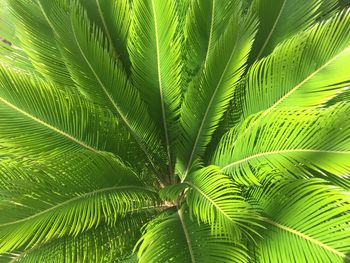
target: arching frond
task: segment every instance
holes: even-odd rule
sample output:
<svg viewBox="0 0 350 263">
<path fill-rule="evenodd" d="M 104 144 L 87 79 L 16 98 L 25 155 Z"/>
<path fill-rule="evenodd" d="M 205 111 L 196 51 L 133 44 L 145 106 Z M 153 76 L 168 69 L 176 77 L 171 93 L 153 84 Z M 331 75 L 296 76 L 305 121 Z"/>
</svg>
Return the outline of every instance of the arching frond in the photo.
<svg viewBox="0 0 350 263">
<path fill-rule="evenodd" d="M 78 2 L 73 1 L 70 6 L 72 10 L 68 13 L 59 1 L 55 0 L 51 1 L 45 1 L 39 0 L 43 12 L 50 22 L 51 26 L 56 34 L 58 40 L 64 57 L 68 61 L 70 71 L 74 80 L 78 83 L 82 93 L 89 97 L 93 101 L 106 106 L 115 113 L 120 121 L 130 133 L 132 137 L 128 140 L 134 140 L 139 146 L 157 171 L 159 163 L 155 164 L 156 157 L 161 156 L 162 149 L 159 148 L 158 132 L 154 123 L 147 113 L 147 108 L 140 98 L 136 89 L 130 85 L 125 73 L 119 62 L 115 60 L 109 49 L 103 34 L 97 27 L 90 22 L 85 11 Z"/>
<path fill-rule="evenodd" d="M 107 111 L 91 103 L 68 92 L 62 92 L 54 86 L 35 77 L 9 69 L 0 66 L 0 140 L 0 144 L 8 147 L 8 153 L 16 153 L 35 158 L 39 157 L 46 158 L 65 154 L 83 149 L 95 152 L 102 150 L 114 151 L 121 154 L 124 158 L 126 147 L 119 143 L 122 140 L 116 136 L 123 134 L 126 140 L 127 133 L 118 128 L 118 124 L 112 115 Z M 117 149 L 121 146 L 125 148 Z"/>
<path fill-rule="evenodd" d="M 338 14 L 329 20 L 318 24 L 304 32 L 298 34 L 294 37 L 280 45 L 271 55 L 253 65 L 248 73 L 245 99 L 244 116 L 264 110 L 271 110 L 277 107 L 296 106 L 301 106 L 305 107 L 321 105 L 334 95 L 340 88 L 344 87 L 344 82 L 349 83 L 350 79 L 350 75 L 347 67 L 350 61 L 350 35 L 347 30 L 350 26 L 350 10 L 346 10 Z"/>
<path fill-rule="evenodd" d="M 101 28 L 110 44 L 112 52 L 113 52 L 117 59 L 121 60 L 124 67 L 128 73 L 130 69 L 130 62 L 128 53 L 127 48 L 127 39 L 129 32 L 132 14 L 131 5 L 131 1 L 129 0 L 108 1 L 104 0 L 80 0 L 81 4 L 85 7 L 89 17 L 93 22 Z"/>
<path fill-rule="evenodd" d="M 17 262 L 26 263 L 48 262 L 57 263 L 65 262 L 69 263 L 84 262 L 98 263 L 105 262 L 124 262 L 132 252 L 135 243 L 141 235 L 140 229 L 143 224 L 143 220 L 149 219 L 149 215 L 134 215 L 125 217 L 115 225 L 111 226 L 107 225 L 102 225 L 82 233 L 77 236 L 67 236 L 59 238 L 54 238 L 43 245 L 37 246 L 29 250 L 26 250 L 13 256 L 11 263 Z"/>
<path fill-rule="evenodd" d="M 275 1 L 269 0 L 255 0 L 252 5 L 259 18 L 259 29 L 252 49 L 252 53 L 251 57 L 252 61 L 261 59 L 263 57 L 271 53 L 273 49 L 277 46 L 277 44 L 296 33 L 301 31 L 312 25 L 321 14 L 320 7 L 323 1 L 319 0 L 304 1 L 300 0 L 296 1 L 286 0 L 279 0 Z M 323 9 L 331 10 L 333 6 L 326 5 L 322 5 Z"/>
<path fill-rule="evenodd" d="M 245 201 L 241 195 L 239 189 L 234 185 L 232 180 L 222 174 L 219 168 L 214 166 L 210 166 L 201 169 L 192 174 L 190 174 L 184 182 L 186 184 L 190 187 L 186 193 L 186 200 L 190 213 L 197 217 L 197 221 L 207 223 L 211 226 L 211 232 L 215 235 L 225 235 L 235 240 L 239 240 L 243 231 L 246 234 L 253 230 L 253 225 L 257 225 L 256 219 L 257 215 Z"/>
<path fill-rule="evenodd" d="M 139 252 L 138 254 L 140 263 L 153 262 L 189 262 L 193 263 L 206 262 L 247 262 L 247 252 L 245 247 L 239 243 L 235 244 L 223 237 L 215 237 L 211 234 L 210 227 L 203 225 L 198 225 L 190 220 L 188 213 L 184 208 L 176 212 L 167 213 L 160 216 L 149 223 L 145 229 L 142 237 L 139 242 Z M 165 231 L 168 234 L 164 235 Z"/>
<path fill-rule="evenodd" d="M 262 234 L 265 237 L 258 241 L 254 250 L 255 254 L 256 262 L 310 262 L 314 263 L 323 262 L 346 262 L 350 259 L 349 255 L 350 249 L 350 198 L 349 194 L 338 188 L 328 184 L 319 179 L 313 179 L 305 180 L 301 179 L 299 180 L 290 180 L 271 183 L 267 183 L 262 187 L 251 192 L 250 195 L 258 200 L 259 204 L 265 213 L 264 221 L 266 222 L 266 228 Z"/>
<path fill-rule="evenodd" d="M 55 41 L 54 34 L 38 5 L 34 1 L 22 0 L 9 1 L 10 6 L 16 20 L 16 34 L 21 42 L 21 46 L 29 57 L 36 70 L 46 78 L 57 84 L 58 87 L 64 86 L 73 87 L 75 85 L 71 78 L 64 61 Z"/>
<path fill-rule="evenodd" d="M 81 169 L 75 169 L 66 171 L 59 176 L 40 166 L 22 168 L 5 163 L 0 171 L 2 179 L 0 186 L 0 194 L 1 198 L 0 207 L 0 251 L 4 252 L 23 247 L 27 248 L 47 242 L 51 239 L 68 235 L 75 236 L 87 230 L 97 226 L 102 222 L 112 225 L 121 220 L 128 214 L 142 212 L 153 212 L 161 208 L 159 199 L 153 189 L 144 186 L 134 178 L 130 170 L 111 159 L 107 161 L 101 158 L 96 158 Z M 68 162 L 70 160 L 61 160 Z"/>
<path fill-rule="evenodd" d="M 171 171 L 174 166 L 174 152 L 170 149 L 174 149 L 174 139 L 177 134 L 177 123 L 181 98 L 181 75 L 180 52 L 181 44 L 178 32 L 178 23 L 176 15 L 176 11 L 175 2 L 170 0 L 133 0 L 133 12 L 134 14 L 131 26 L 129 49 L 130 56 L 132 64 L 132 79 L 134 84 L 140 91 L 142 97 L 150 107 L 151 116 L 157 123 L 162 135 L 163 141 L 166 146 L 168 160 Z"/>
<path fill-rule="evenodd" d="M 323 110 L 317 109 L 293 109 L 275 110 L 266 115 L 262 114 L 247 119 L 242 124 L 228 132 L 223 138 L 216 151 L 213 163 L 221 167 L 223 173 L 232 175 L 237 182 L 247 184 L 259 182 L 255 175 L 257 170 L 262 164 L 268 164 L 271 168 L 291 173 L 296 176 L 311 177 L 318 172 L 326 171 L 341 176 L 348 173 L 350 166 L 350 158 L 349 122 L 347 121 L 350 110 L 349 106 L 341 104 Z"/>
<path fill-rule="evenodd" d="M 184 31 L 186 54 L 186 65 L 188 68 L 190 76 L 193 78 L 203 65 L 204 63 L 208 63 L 207 58 L 214 48 L 217 42 L 225 31 L 229 24 L 231 18 L 240 16 L 241 8 L 241 1 L 236 0 L 232 1 L 208 0 L 208 1 L 193 0 L 191 2 L 189 10 L 186 18 Z"/>
<path fill-rule="evenodd" d="M 16 26 L 11 15 L 11 13 L 8 2 L 6 1 L 1 1 L 0 4 L 0 42 L 1 44 L 5 44 L 10 46 L 14 45 L 18 46 L 19 45 L 17 36 L 16 35 Z"/>
<path fill-rule="evenodd" d="M 16 34 L 17 31 L 15 21 L 11 13 L 9 5 L 7 1 L 2 0 L 0 3 L 0 64 L 3 65 L 20 68 L 23 70 L 28 70 L 35 71 L 32 67 L 31 63 L 21 47 L 21 44 Z"/>
<path fill-rule="evenodd" d="M 206 62 L 207 66 L 200 73 L 198 77 L 198 81 L 194 82 L 187 90 L 181 110 L 181 132 L 179 138 L 179 146 L 178 150 L 179 158 L 179 167 L 182 179 L 186 178 L 192 167 L 193 163 L 201 157 L 229 103 L 236 84 L 244 71 L 246 59 L 250 50 L 256 27 L 256 20 L 252 18 L 244 19 L 234 17 L 225 33 L 217 43 L 208 57 Z"/>
</svg>

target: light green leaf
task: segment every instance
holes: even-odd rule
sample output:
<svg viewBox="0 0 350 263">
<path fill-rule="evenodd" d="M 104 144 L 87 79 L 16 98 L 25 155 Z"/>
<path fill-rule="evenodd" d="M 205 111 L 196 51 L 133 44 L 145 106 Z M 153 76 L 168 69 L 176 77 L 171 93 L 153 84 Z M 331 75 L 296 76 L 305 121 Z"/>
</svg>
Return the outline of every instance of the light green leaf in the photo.
<svg viewBox="0 0 350 263">
<path fill-rule="evenodd" d="M 145 229 L 142 237 L 139 242 L 139 250 L 138 254 L 140 263 L 157 262 L 189 262 L 193 263 L 208 262 L 229 262 L 231 261 L 239 263 L 247 262 L 247 252 L 245 247 L 239 243 L 235 244 L 223 237 L 215 237 L 211 234 L 210 227 L 203 225 L 199 225 L 190 220 L 188 213 L 184 208 L 176 212 L 163 214 L 149 223 Z M 166 235 L 162 234 L 166 231 Z M 170 245 L 172 249 L 169 249 Z"/>
<path fill-rule="evenodd" d="M 233 94 L 235 87 L 244 71 L 245 65 L 256 29 L 256 20 L 253 18 L 242 19 L 233 17 L 225 33 L 217 43 L 210 54 L 207 58 L 206 65 L 199 74 L 198 81 L 193 82 L 186 92 L 184 101 L 181 108 L 181 130 L 178 149 L 179 155 L 179 165 L 180 177 L 184 180 L 193 167 L 202 156 L 220 120 L 228 106 Z"/>
<path fill-rule="evenodd" d="M 349 105 L 339 104 L 327 109 L 291 109 L 275 110 L 266 115 L 262 113 L 247 119 L 238 126 L 227 133 L 218 146 L 213 159 L 213 163 L 221 167 L 223 173 L 231 175 L 235 181 L 245 184 L 260 183 L 256 176 L 257 170 L 265 163 L 271 168 L 284 172 L 290 173 L 298 177 L 311 177 L 320 172 L 326 171 L 339 176 L 347 174 L 350 167 L 350 155 L 349 124 L 347 120 L 350 110 Z"/>
<path fill-rule="evenodd" d="M 131 28 L 129 46 L 129 50 L 132 66 L 132 79 L 134 84 L 139 90 L 143 98 L 150 107 L 150 112 L 152 117 L 157 123 L 162 135 L 163 141 L 166 147 L 168 162 L 171 171 L 174 166 L 174 152 L 170 149 L 173 149 L 175 137 L 177 134 L 177 120 L 179 116 L 179 110 L 181 99 L 181 82 L 180 75 L 182 71 L 180 61 L 180 39 L 178 33 L 178 23 L 176 15 L 176 9 L 174 1 L 168 0 L 133 0 L 133 17 Z"/>
<path fill-rule="evenodd" d="M 335 7 L 330 4 L 326 5 L 322 5 L 322 9 L 320 8 L 323 1 L 321 0 L 311 0 L 307 1 L 299 0 L 254 0 L 252 6 L 259 19 L 259 29 L 252 49 L 251 60 L 254 61 L 262 58 L 271 53 L 276 46 L 281 42 L 296 33 L 306 29 L 314 23 L 321 14 L 322 13 Z M 329 2 L 328 0 L 323 2 Z"/>
<path fill-rule="evenodd" d="M 241 196 L 240 191 L 227 176 L 223 175 L 218 167 L 210 166 L 201 169 L 188 176 L 184 183 L 190 187 L 187 192 L 185 197 L 190 213 L 197 217 L 198 222 L 208 223 L 211 227 L 211 231 L 214 236 L 227 236 L 236 241 L 240 239 L 242 232 L 249 233 L 250 231 L 254 231 L 252 226 L 257 224 L 256 219 L 257 215 L 245 201 L 243 197 Z"/>
<path fill-rule="evenodd" d="M 64 61 L 55 41 L 54 34 L 38 5 L 34 1 L 22 0 L 11 0 L 9 3 L 12 10 L 16 25 L 17 36 L 21 42 L 21 46 L 30 59 L 36 70 L 46 78 L 52 82 L 57 83 L 58 87 L 62 87 L 67 86 L 73 88 L 75 85 L 71 78 Z"/>
<path fill-rule="evenodd" d="M 314 263 L 323 262 L 328 262 L 341 263 L 350 260 L 349 254 L 350 248 L 350 231 L 349 227 L 350 217 L 350 194 L 319 179 L 299 180 L 293 180 L 281 181 L 274 183 L 267 182 L 263 187 L 251 192 L 250 195 L 257 199 L 266 216 L 263 220 L 266 222 L 266 230 L 261 234 L 265 237 L 257 242 L 255 249 L 257 262 L 308 262 Z"/>
<path fill-rule="evenodd" d="M 298 34 L 291 39 L 278 46 L 271 55 L 253 65 L 249 70 L 248 74 L 244 107 L 244 117 L 257 112 L 264 110 L 270 111 L 277 107 L 299 106 L 304 107 L 317 106 L 321 105 L 336 94 L 338 90 L 344 87 L 344 83 L 349 83 L 350 79 L 350 74 L 347 67 L 350 61 L 350 35 L 347 30 L 350 26 L 350 10 L 346 10 L 338 14 L 329 20 L 318 24 L 307 30 L 306 32 Z"/>
</svg>

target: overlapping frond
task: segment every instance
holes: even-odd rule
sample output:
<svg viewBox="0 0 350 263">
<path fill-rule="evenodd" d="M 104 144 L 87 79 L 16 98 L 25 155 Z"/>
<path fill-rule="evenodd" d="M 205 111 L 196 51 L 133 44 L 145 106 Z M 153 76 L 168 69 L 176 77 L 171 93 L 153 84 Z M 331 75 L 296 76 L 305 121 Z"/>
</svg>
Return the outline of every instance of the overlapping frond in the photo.
<svg viewBox="0 0 350 263">
<path fill-rule="evenodd" d="M 321 105 L 336 94 L 339 89 L 345 87 L 344 82 L 349 83 L 350 79 L 349 71 L 347 66 L 350 61 L 350 36 L 348 29 L 350 26 L 350 10 L 345 10 L 325 22 L 321 22 L 304 32 L 299 33 L 291 39 L 277 47 L 271 55 L 253 65 L 248 72 L 244 109 L 244 116 L 267 109 L 271 110 L 277 107 L 294 106 L 316 106 Z"/>
<path fill-rule="evenodd" d="M 191 220 L 185 208 L 178 211 L 169 212 L 161 215 L 148 224 L 142 237 L 139 243 L 139 250 L 138 254 L 140 263 L 147 262 L 190 262 L 194 263 L 205 262 L 247 262 L 247 249 L 241 244 L 230 241 L 224 237 L 217 236 L 213 236 L 209 227 L 205 225 L 199 225 Z"/>
<path fill-rule="evenodd" d="M 16 26 L 11 15 L 9 5 L 7 1 L 1 1 L 0 4 L 0 42 L 1 44 L 14 45 L 18 40 L 17 36 L 16 35 Z M 18 43 L 15 44 L 18 45 Z"/>
<path fill-rule="evenodd" d="M 0 0 L 0 262 L 109 262 L 140 263 L 189 262 L 195 263 L 230 262 L 350 262 L 350 114 L 349 96 L 350 76 L 350 9 L 336 10 L 350 0 L 202 0 Z"/>
<path fill-rule="evenodd" d="M 118 123 L 111 113 L 69 92 L 64 92 L 49 83 L 43 81 L 33 76 L 18 72 L 13 69 L 5 69 L 2 65 L 0 68 L 0 105 L 1 111 L 0 120 L 0 144 L 8 148 L 8 153 L 14 153 L 29 157 L 52 157 L 83 149 L 95 152 L 102 150 L 111 151 L 126 156 L 126 146 L 118 136 L 126 132 L 118 128 Z"/>
<path fill-rule="evenodd" d="M 212 162 L 220 167 L 224 174 L 232 175 L 236 181 L 246 184 L 259 183 L 255 170 L 263 164 L 268 164 L 270 168 L 283 172 L 287 172 L 299 177 L 309 177 L 316 173 L 326 171 L 339 176 L 348 174 L 350 166 L 350 132 L 350 124 L 347 120 L 350 110 L 349 105 L 339 104 L 327 109 L 291 109 L 275 110 L 264 116 L 259 114 L 247 119 L 238 126 L 227 133 L 219 144 Z"/>
<path fill-rule="evenodd" d="M 0 251 L 4 252 L 19 248 L 29 248 L 55 238 L 71 235 L 75 236 L 104 222 L 111 226 L 129 214 L 144 212 L 154 212 L 161 203 L 153 189 L 142 185 L 128 168 L 121 165 L 113 159 L 107 160 L 96 155 L 92 161 L 85 157 L 85 165 L 78 169 L 65 170 L 60 170 L 61 174 L 52 171 L 52 167 L 46 168 L 41 165 L 21 167 L 17 164 L 2 163 L 0 171 L 2 179 L 0 186 L 1 190 L 0 215 Z M 68 167 L 72 158 L 63 160 Z"/>
<path fill-rule="evenodd" d="M 259 27 L 252 50 L 251 57 L 252 61 L 257 60 L 271 53 L 276 46 L 281 42 L 294 34 L 303 30 L 311 26 L 322 13 L 333 9 L 336 3 L 334 1 L 312 0 L 308 1 L 298 0 L 256 0 L 251 4 L 259 19 Z M 322 4 L 322 2 L 327 2 L 327 4 Z"/>
<path fill-rule="evenodd" d="M 140 229 L 143 224 L 138 215 L 134 215 L 123 218 L 121 222 L 113 226 L 105 225 L 98 226 L 97 228 L 91 229 L 75 237 L 71 236 L 67 236 L 60 238 L 54 238 L 45 244 L 37 246 L 29 250 L 13 253 L 11 263 L 17 262 L 28 263 L 47 262 L 58 263 L 65 262 L 69 263 L 82 262 L 92 262 L 96 263 L 107 262 L 125 262 L 122 260 L 130 258 L 129 256 L 132 252 L 133 246 L 140 236 L 141 232 Z M 146 216 L 141 219 L 147 218 Z"/>
<path fill-rule="evenodd" d="M 235 86 L 243 73 L 254 35 L 256 27 L 256 20 L 251 17 L 244 19 L 237 17 L 233 17 L 225 33 L 216 44 L 206 61 L 207 66 L 199 73 L 198 80 L 190 85 L 185 95 L 181 110 L 181 132 L 179 138 L 179 143 L 178 152 L 180 176 L 184 179 L 191 170 L 193 163 L 201 157 L 229 103 L 234 91 Z"/>
<path fill-rule="evenodd" d="M 129 0 L 108 1 L 104 0 L 80 0 L 80 3 L 85 7 L 89 17 L 95 24 L 99 26 L 104 33 L 108 41 L 111 46 L 111 51 L 113 52 L 117 59 L 121 60 L 124 67 L 128 73 L 130 69 L 130 62 L 128 53 L 127 48 L 127 41 L 131 20 L 132 14 L 131 5 L 131 1 Z"/>
<path fill-rule="evenodd" d="M 112 111 L 116 114 L 120 122 L 128 131 L 131 135 L 130 140 L 134 140 L 139 146 L 156 169 L 155 159 L 160 156 L 162 150 L 159 146 L 158 132 L 154 123 L 147 113 L 147 108 L 141 100 L 137 90 L 131 86 L 119 61 L 115 61 L 115 57 L 111 53 L 105 38 L 101 30 L 89 21 L 87 14 L 80 4 L 73 0 L 70 5 L 71 9 L 69 14 L 58 0 L 48 1 L 40 1 L 40 6 L 48 19 L 58 39 L 63 55 L 69 66 L 72 77 L 77 83 L 82 93 L 95 102 L 108 107 Z"/>
<path fill-rule="evenodd" d="M 193 78 L 200 69 L 207 63 L 207 58 L 226 29 L 232 17 L 237 17 L 241 15 L 241 1 L 229 1 L 211 0 L 205 1 L 195 0 L 191 2 L 190 7 L 187 15 L 184 29 L 184 33 L 186 53 L 186 66 L 189 71 L 188 74 Z"/>
<path fill-rule="evenodd" d="M 179 110 L 181 99 L 181 66 L 180 62 L 181 54 L 180 52 L 181 44 L 179 36 L 175 2 L 170 0 L 135 0 L 133 3 L 133 18 L 131 26 L 129 46 L 129 50 L 132 66 L 132 79 L 135 86 L 139 89 L 142 96 L 149 106 L 151 115 L 157 123 L 162 135 L 163 141 L 166 147 L 170 171 L 174 166 L 174 140 L 177 133 L 177 122 L 179 115 Z"/>
<path fill-rule="evenodd" d="M 263 220 L 266 222 L 266 230 L 261 234 L 265 237 L 258 241 L 254 250 L 256 262 L 311 262 L 315 263 L 322 262 L 346 262 L 350 260 L 349 251 L 350 253 L 350 197 L 348 193 L 337 187 L 332 186 L 322 180 L 316 178 L 307 180 L 302 179 L 296 180 L 284 180 L 276 182 L 265 182 L 264 187 L 255 188 L 250 194 L 253 198 L 258 200 L 260 206 L 264 212 L 265 216 Z"/>
<path fill-rule="evenodd" d="M 257 225 L 256 219 L 257 215 L 241 195 L 239 188 L 235 186 L 232 180 L 226 176 L 222 174 L 219 168 L 214 166 L 210 166 L 201 169 L 188 176 L 184 183 L 188 185 L 189 187 L 185 197 L 190 213 L 196 217 L 198 222 L 203 222 L 209 224 L 211 227 L 211 231 L 214 236 L 220 235 L 225 236 L 225 235 L 234 240 L 240 240 L 242 232 L 249 233 L 250 231 L 254 231 L 252 226 Z"/>
<path fill-rule="evenodd" d="M 57 87 L 74 87 L 74 83 L 71 78 L 64 61 L 55 41 L 54 34 L 50 26 L 41 11 L 38 5 L 34 1 L 22 0 L 14 0 L 9 2 L 11 8 L 15 18 L 16 28 L 16 34 L 21 43 L 21 46 L 30 59 L 35 69 L 47 79 L 57 84 Z"/>
<path fill-rule="evenodd" d="M 16 35 L 16 25 L 13 17 L 11 13 L 9 5 L 7 1 L 0 1 L 0 64 L 3 65 L 19 68 L 23 70 L 29 70 L 33 71 L 34 69 L 31 64 L 31 63 L 21 47 L 21 43 Z"/>
</svg>

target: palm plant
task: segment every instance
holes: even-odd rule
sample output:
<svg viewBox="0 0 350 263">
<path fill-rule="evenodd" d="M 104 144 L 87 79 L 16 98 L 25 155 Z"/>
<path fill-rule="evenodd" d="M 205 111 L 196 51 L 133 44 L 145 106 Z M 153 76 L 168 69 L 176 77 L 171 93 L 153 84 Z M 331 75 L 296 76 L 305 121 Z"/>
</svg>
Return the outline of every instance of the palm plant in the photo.
<svg viewBox="0 0 350 263">
<path fill-rule="evenodd" d="M 345 1 L 313 0 L 227 0 L 1 0 L 0 63 L 0 262 L 237 262 L 345 262 L 350 259 L 350 106 L 346 90 L 350 80 L 350 10 L 339 7 Z"/>
</svg>

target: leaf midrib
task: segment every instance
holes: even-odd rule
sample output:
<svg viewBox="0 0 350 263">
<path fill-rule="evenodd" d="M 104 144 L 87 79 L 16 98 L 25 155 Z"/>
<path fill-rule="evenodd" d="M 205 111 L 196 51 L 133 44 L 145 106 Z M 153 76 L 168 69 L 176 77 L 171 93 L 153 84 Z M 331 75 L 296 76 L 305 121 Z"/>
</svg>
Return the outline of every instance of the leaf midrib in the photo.
<svg viewBox="0 0 350 263">
<path fill-rule="evenodd" d="M 349 47 L 347 48 L 346 48 L 336 55 L 329 60 L 321 66 L 318 68 L 304 79 L 288 92 L 271 106 L 265 111 L 264 110 L 263 116 L 265 116 L 280 104 L 306 83 L 324 69 L 340 57 L 345 53 L 348 52 L 350 52 L 350 47 Z"/>
<path fill-rule="evenodd" d="M 236 49 L 238 40 L 237 39 L 234 47 L 230 55 L 230 57 L 225 67 L 223 72 L 220 77 L 219 81 L 209 102 L 202 120 L 199 130 L 198 130 L 194 145 L 193 146 L 190 156 L 182 181 L 183 182 L 186 178 L 189 172 L 190 166 L 191 166 L 195 151 L 196 148 L 199 140 L 200 135 L 202 132 L 203 127 L 210 109 L 217 92 L 220 86 L 224 76 L 232 59 L 234 53 L 236 53 Z"/>
<path fill-rule="evenodd" d="M 304 153 L 321 153 L 340 154 L 350 154 L 350 151 L 337 151 L 327 150 L 307 149 L 288 149 L 286 150 L 278 150 L 265 152 L 252 155 L 247 157 L 243 159 L 238 160 L 227 165 L 221 168 L 222 172 L 223 171 L 229 168 L 240 164 L 251 160 L 256 159 L 267 156 L 273 155 L 277 155 L 289 153 L 299 153 L 297 152 Z"/>
<path fill-rule="evenodd" d="M 180 208 L 177 212 L 180 220 L 181 225 L 183 229 L 188 247 L 192 263 L 196 263 L 192 246 L 192 242 L 190 238 L 189 232 L 186 225 L 184 221 L 183 213 L 181 209 Z"/>
<path fill-rule="evenodd" d="M 281 224 L 275 221 L 268 218 L 263 218 L 264 221 L 276 227 L 293 234 L 298 236 L 303 239 L 313 243 L 314 244 L 323 248 L 324 249 L 329 251 L 345 259 L 346 259 L 350 260 L 350 257 L 343 253 L 327 245 L 322 242 L 307 235 L 299 231 L 287 226 Z"/>
<path fill-rule="evenodd" d="M 216 2 L 216 0 L 212 0 L 212 10 L 210 26 L 209 37 L 207 50 L 206 51 L 205 62 L 204 69 L 207 65 L 207 63 L 210 51 L 212 44 L 212 37 L 214 29 L 214 17 Z"/>
<path fill-rule="evenodd" d="M 165 104 L 164 100 L 163 89 L 163 85 L 161 75 L 161 68 L 160 53 L 159 40 L 158 23 L 154 0 L 151 0 L 152 9 L 154 21 L 155 37 L 156 46 L 157 66 L 157 74 L 159 86 L 160 101 L 161 107 L 162 117 L 162 121 L 164 129 L 165 140 L 168 158 L 170 170 L 172 169 L 172 160 L 170 146 L 169 133 L 166 120 Z"/>
<path fill-rule="evenodd" d="M 187 181 L 184 182 L 192 187 L 208 200 L 211 203 L 228 219 L 233 222 L 234 222 L 232 218 L 223 210 L 221 208 L 217 203 L 199 188 L 191 182 Z"/>
<path fill-rule="evenodd" d="M 114 51 L 117 57 L 119 55 L 116 48 L 115 47 L 112 39 L 111 34 L 108 27 L 104 16 L 103 15 L 100 4 L 100 0 L 95 0 L 96 2 L 97 7 L 99 15 L 102 21 L 103 26 L 107 35 L 108 40 Z"/>
<path fill-rule="evenodd" d="M 9 107 L 27 117 L 42 125 L 51 130 L 55 132 L 81 146 L 96 153 L 100 153 L 98 150 L 90 146 L 74 137 L 67 133 L 47 123 L 40 119 L 21 109 L 14 105 L 8 101 L 1 97 L 0 96 L 0 101 L 1 101 Z"/>
<path fill-rule="evenodd" d="M 85 193 L 81 195 L 75 197 L 53 206 L 28 217 L 10 222 L 0 224 L 0 227 L 2 227 L 24 222 L 32 219 L 47 213 L 51 211 L 56 209 L 83 198 L 101 193 L 117 190 L 136 189 L 148 191 L 153 192 L 151 189 L 145 187 L 137 186 L 114 186 L 116 187 L 111 187 L 99 189 L 91 192 Z"/>
<path fill-rule="evenodd" d="M 284 1 L 273 25 L 267 37 L 264 42 L 264 43 L 259 52 L 257 56 L 256 60 L 259 60 L 263 52 L 271 38 L 275 30 L 283 12 L 286 4 L 287 0 L 284 0 Z"/>
</svg>

